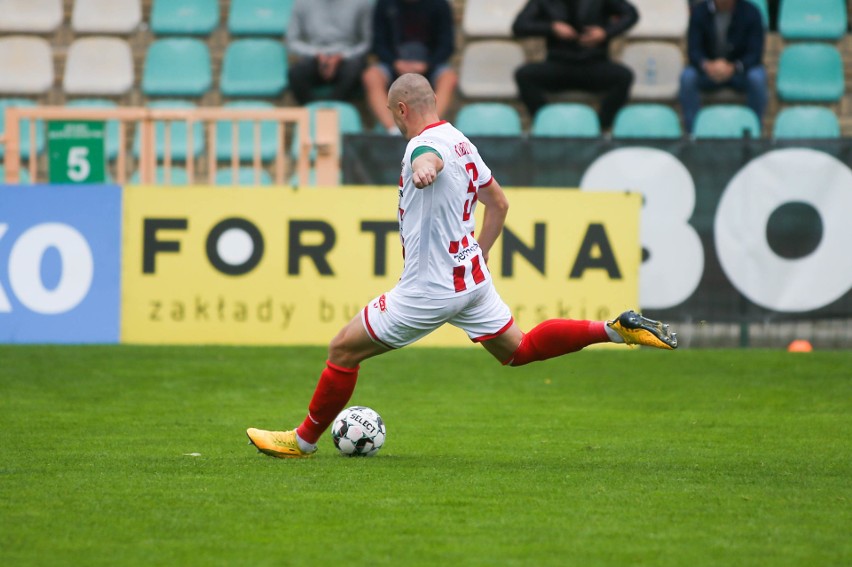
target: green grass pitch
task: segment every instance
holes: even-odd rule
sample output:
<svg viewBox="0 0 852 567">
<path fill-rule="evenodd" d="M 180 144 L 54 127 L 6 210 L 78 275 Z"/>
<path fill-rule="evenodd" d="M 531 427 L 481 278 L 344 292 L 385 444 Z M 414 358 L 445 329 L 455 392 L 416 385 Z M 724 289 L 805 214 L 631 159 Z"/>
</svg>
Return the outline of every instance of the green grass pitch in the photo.
<svg viewBox="0 0 852 567">
<path fill-rule="evenodd" d="M 278 460 L 263 456 L 246 444 L 245 427 L 284 428 L 300 422 L 326 355 L 323 348 L 1 346 L 0 351 L 0 566 L 266 565 L 519 566 L 852 566 L 852 352 L 789 353 L 752 350 L 683 350 L 678 352 L 593 350 L 517 369 L 503 368 L 480 349 L 408 349 L 364 362 L 352 404 L 373 406 L 388 424 L 388 441 L 376 458 L 341 458 L 326 435 L 312 460 Z"/>
</svg>

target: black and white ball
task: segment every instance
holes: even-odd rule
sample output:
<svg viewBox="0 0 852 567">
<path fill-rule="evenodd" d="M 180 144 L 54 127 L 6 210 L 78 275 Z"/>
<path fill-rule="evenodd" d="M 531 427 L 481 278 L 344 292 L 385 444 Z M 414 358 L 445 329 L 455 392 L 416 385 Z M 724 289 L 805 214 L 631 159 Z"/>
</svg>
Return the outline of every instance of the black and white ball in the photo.
<svg viewBox="0 0 852 567">
<path fill-rule="evenodd" d="M 342 411 L 334 420 L 331 431 L 334 443 L 341 454 L 348 456 L 371 456 L 377 453 L 384 444 L 386 437 L 386 429 L 383 421 L 377 412 L 370 408 L 361 406 L 352 406 Z"/>
</svg>

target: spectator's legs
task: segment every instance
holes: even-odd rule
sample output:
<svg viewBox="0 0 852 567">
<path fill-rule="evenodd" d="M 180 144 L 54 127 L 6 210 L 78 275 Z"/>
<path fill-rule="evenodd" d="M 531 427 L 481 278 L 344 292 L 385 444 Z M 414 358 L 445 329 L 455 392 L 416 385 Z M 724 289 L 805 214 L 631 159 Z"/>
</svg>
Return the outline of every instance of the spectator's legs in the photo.
<svg viewBox="0 0 852 567">
<path fill-rule="evenodd" d="M 321 82 L 316 58 L 310 57 L 301 57 L 289 67 L 289 84 L 296 99 L 299 104 L 303 105 L 312 101 L 314 97 L 311 89 Z"/>
<path fill-rule="evenodd" d="M 435 77 L 433 86 L 436 94 L 437 102 L 437 113 L 440 118 L 445 119 L 447 110 L 452 102 L 458 80 L 458 76 L 456 72 L 448 67 Z"/>
<path fill-rule="evenodd" d="M 356 91 L 365 65 L 365 58 L 361 57 L 344 58 L 339 64 L 336 75 L 333 82 L 334 86 L 332 93 L 332 100 L 349 100 L 354 97 Z"/>
<path fill-rule="evenodd" d="M 608 61 L 573 64 L 546 61 L 539 63 L 530 63 L 519 68 L 515 73 L 520 95 L 532 118 L 538 110 L 548 102 L 546 93 L 572 89 L 603 93 L 599 114 L 602 129 L 610 128 L 616 113 L 627 101 L 633 76 L 629 68 L 620 64 Z"/>
<path fill-rule="evenodd" d="M 387 73 L 379 64 L 368 66 L 362 76 L 362 80 L 368 105 L 376 119 L 380 122 L 385 129 L 389 131 L 396 126 L 392 115 L 387 107 L 387 92 L 390 80 Z"/>
<path fill-rule="evenodd" d="M 767 88 L 767 79 L 766 72 L 763 66 L 758 65 L 748 70 L 746 74 L 746 88 L 747 104 L 757 115 L 762 125 L 763 118 L 768 99 Z"/>
<path fill-rule="evenodd" d="M 517 84 L 520 97 L 527 109 L 532 119 L 541 107 L 548 103 L 547 92 L 562 90 L 571 87 L 571 82 L 567 79 L 565 66 L 553 62 L 546 61 L 524 64 L 515 71 L 515 80 Z"/>
<path fill-rule="evenodd" d="M 586 80 L 580 83 L 590 90 L 602 90 L 603 94 L 600 105 L 599 116 L 602 130 L 609 130 L 612 126 L 615 117 L 620 108 L 625 105 L 628 100 L 633 79 L 633 73 L 628 67 L 612 62 L 603 62 L 589 67 L 585 76 Z"/>
<path fill-rule="evenodd" d="M 687 66 L 683 71 L 680 78 L 680 87 L 679 96 L 686 132 L 691 134 L 695 119 L 701 107 L 701 92 L 699 87 L 700 73 L 695 67 Z"/>
</svg>

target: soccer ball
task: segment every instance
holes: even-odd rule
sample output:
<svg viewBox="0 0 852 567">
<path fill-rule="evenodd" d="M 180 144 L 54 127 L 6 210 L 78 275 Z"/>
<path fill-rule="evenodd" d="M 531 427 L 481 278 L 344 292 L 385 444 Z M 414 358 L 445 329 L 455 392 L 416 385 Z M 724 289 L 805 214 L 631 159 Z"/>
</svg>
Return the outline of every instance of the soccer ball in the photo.
<svg viewBox="0 0 852 567">
<path fill-rule="evenodd" d="M 383 421 L 377 412 L 370 408 L 361 406 L 352 406 L 340 412 L 333 422 L 331 433 L 335 445 L 341 454 L 348 456 L 371 456 L 377 453 L 384 443 L 386 438 L 386 429 Z"/>
</svg>

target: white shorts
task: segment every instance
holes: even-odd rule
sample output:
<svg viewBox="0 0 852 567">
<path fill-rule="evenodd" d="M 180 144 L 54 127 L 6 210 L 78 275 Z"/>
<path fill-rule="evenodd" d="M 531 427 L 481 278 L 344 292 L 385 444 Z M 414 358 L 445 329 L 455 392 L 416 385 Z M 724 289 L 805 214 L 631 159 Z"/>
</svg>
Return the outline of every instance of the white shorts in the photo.
<svg viewBox="0 0 852 567">
<path fill-rule="evenodd" d="M 472 341 L 481 342 L 498 336 L 507 330 L 513 322 L 511 312 L 490 282 L 469 293 L 447 299 L 432 299 L 408 294 L 395 288 L 369 302 L 362 312 L 362 323 L 374 341 L 389 348 L 400 348 L 421 339 L 444 324 L 449 323 L 465 331 Z"/>
</svg>

